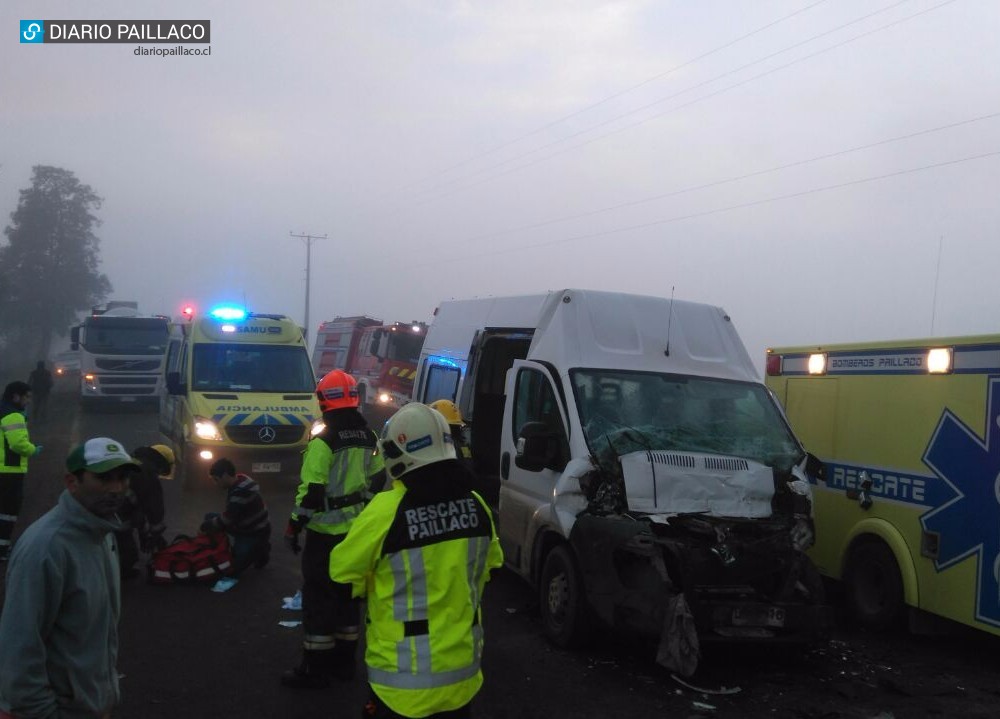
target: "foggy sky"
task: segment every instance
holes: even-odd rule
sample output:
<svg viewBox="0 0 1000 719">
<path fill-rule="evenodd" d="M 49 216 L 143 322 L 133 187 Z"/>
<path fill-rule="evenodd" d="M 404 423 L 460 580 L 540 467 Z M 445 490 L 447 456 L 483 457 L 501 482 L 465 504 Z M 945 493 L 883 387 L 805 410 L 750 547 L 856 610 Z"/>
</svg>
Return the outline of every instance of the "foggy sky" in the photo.
<svg viewBox="0 0 1000 719">
<path fill-rule="evenodd" d="M 725 306 L 759 367 L 766 346 L 997 332 L 1000 291 L 1000 116 L 1000 91 L 1000 4 L 992 0 L 796 0 L 405 2 L 7 2 L 0 9 L 0 210 L 4 227 L 36 163 L 68 168 L 102 196 L 101 264 L 119 299 L 137 299 L 148 312 L 176 314 L 182 305 L 246 300 L 252 309 L 304 318 L 305 245 L 288 232 L 328 236 L 312 246 L 311 328 L 336 315 L 370 314 L 388 321 L 428 320 L 440 299 L 527 293 L 571 287 L 629 291 Z M 211 57 L 135 57 L 133 45 L 21 45 L 18 19 L 209 19 L 212 24 Z"/>
</svg>

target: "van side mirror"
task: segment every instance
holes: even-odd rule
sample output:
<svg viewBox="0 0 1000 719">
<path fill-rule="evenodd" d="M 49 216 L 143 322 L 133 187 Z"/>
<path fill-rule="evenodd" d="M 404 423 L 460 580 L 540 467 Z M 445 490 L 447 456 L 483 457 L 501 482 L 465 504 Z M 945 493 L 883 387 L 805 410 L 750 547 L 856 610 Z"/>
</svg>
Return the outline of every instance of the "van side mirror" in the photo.
<svg viewBox="0 0 1000 719">
<path fill-rule="evenodd" d="M 180 372 L 172 371 L 167 373 L 166 377 L 167 393 L 171 395 L 187 395 L 187 389 L 185 385 L 181 383 Z"/>
<path fill-rule="evenodd" d="M 826 476 L 825 465 L 822 460 L 810 453 L 807 453 L 805 469 L 808 476 L 816 478 L 819 481 L 826 481 Z"/>
<path fill-rule="evenodd" d="M 521 429 L 518 435 L 514 461 L 516 466 L 527 471 L 537 472 L 547 468 L 559 472 L 566 464 L 562 460 L 560 448 L 560 439 L 558 433 L 542 422 L 528 422 Z"/>
</svg>

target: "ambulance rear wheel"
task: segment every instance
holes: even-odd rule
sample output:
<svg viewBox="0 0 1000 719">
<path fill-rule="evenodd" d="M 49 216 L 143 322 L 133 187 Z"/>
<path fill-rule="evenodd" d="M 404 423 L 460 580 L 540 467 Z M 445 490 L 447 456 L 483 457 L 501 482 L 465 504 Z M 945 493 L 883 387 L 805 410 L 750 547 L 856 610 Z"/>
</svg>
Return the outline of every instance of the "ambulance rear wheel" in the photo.
<svg viewBox="0 0 1000 719">
<path fill-rule="evenodd" d="M 885 630 L 893 628 L 899 624 L 903 616 L 904 602 L 903 584 L 899 568 L 894 555 L 885 543 L 877 539 L 867 539 L 858 542 L 851 551 L 844 576 L 848 605 L 856 620 L 862 625 L 875 630 Z"/>
<path fill-rule="evenodd" d="M 539 582 L 539 601 L 544 634 L 555 645 L 564 648 L 574 648 L 583 645 L 589 639 L 590 617 L 580 571 L 569 549 L 565 546 L 557 546 L 546 556 Z"/>
</svg>

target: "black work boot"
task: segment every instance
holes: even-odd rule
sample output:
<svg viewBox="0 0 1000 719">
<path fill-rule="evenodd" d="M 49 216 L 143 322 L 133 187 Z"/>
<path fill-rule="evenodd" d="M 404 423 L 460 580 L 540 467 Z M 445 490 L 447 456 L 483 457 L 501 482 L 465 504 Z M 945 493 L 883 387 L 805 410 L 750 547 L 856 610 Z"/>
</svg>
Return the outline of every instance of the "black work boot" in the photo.
<svg viewBox="0 0 1000 719">
<path fill-rule="evenodd" d="M 298 667 L 284 672 L 281 678 L 282 685 L 293 688 L 314 689 L 328 688 L 332 682 L 330 672 L 332 650 L 304 650 L 302 662 Z"/>
<path fill-rule="evenodd" d="M 356 672 L 356 665 L 355 656 L 358 640 L 349 640 L 337 639 L 336 644 L 332 652 L 330 668 L 330 672 L 333 678 L 338 680 L 349 681 L 354 679 Z"/>
</svg>

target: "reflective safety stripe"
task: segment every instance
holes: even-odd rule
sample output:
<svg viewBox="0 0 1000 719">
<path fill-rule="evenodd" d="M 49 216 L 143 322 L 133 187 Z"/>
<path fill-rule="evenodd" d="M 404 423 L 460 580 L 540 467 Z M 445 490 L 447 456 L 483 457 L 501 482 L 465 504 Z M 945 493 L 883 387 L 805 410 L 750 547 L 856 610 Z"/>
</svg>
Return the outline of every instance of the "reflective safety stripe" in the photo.
<svg viewBox="0 0 1000 719">
<path fill-rule="evenodd" d="M 0 521 L 16 522 L 17 518 L 17 515 L 4 514 L 0 514 Z"/>
<path fill-rule="evenodd" d="M 334 453 L 334 461 L 331 467 L 326 488 L 326 499 L 331 499 L 343 496 L 345 492 L 344 480 L 349 466 L 350 453 L 346 449 Z M 357 516 L 357 511 L 346 512 L 346 508 L 336 508 L 321 512 L 313 512 L 310 522 L 328 525 L 337 525 L 350 520 Z"/>
<path fill-rule="evenodd" d="M 7 431 L 26 429 L 26 423 L 14 423 L 0 426 L 0 430 Z"/>
<path fill-rule="evenodd" d="M 424 675 L 392 672 L 368 666 L 368 676 L 369 682 L 399 689 L 430 689 L 457 683 L 473 677 L 478 673 L 480 663 L 476 662 L 465 667 L 450 671 Z"/>
<path fill-rule="evenodd" d="M 308 519 L 312 517 L 314 510 L 298 506 L 293 509 L 293 514 L 297 515 L 298 517 Z"/>
<path fill-rule="evenodd" d="M 336 640 L 357 641 L 360 636 L 360 627 L 356 626 L 344 627 L 335 630 L 334 636 Z"/>
<path fill-rule="evenodd" d="M 410 548 L 393 554 L 388 557 L 393 576 L 393 618 L 409 629 L 403 639 L 397 643 L 397 672 L 388 671 L 368 666 L 369 680 L 373 683 L 401 689 L 425 689 L 446 686 L 475 676 L 479 672 L 482 635 L 478 626 L 474 628 L 474 655 L 469 665 L 451 671 L 434 673 L 432 669 L 431 637 L 426 631 L 429 609 L 427 579 L 422 548 Z M 470 557 L 476 557 L 473 563 L 481 571 L 485 564 L 485 550 L 470 550 Z M 474 589 L 475 595 L 478 599 L 478 590 Z M 470 566 L 469 575 L 475 570 Z"/>
<path fill-rule="evenodd" d="M 6 539 L 0 539 L 0 546 L 7 546 L 11 545 L 11 541 Z"/>
<path fill-rule="evenodd" d="M 483 630 L 479 621 L 480 601 L 479 581 L 485 571 L 491 537 L 480 537 L 468 538 L 468 561 L 467 565 L 470 599 L 473 609 L 473 618 L 474 624 L 472 628 L 473 646 L 473 655 L 477 666 L 481 659 L 483 647 Z"/>
<path fill-rule="evenodd" d="M 303 647 L 307 650 L 315 650 L 320 651 L 334 648 L 335 644 L 335 635 L 305 635 L 303 642 Z"/>
</svg>

